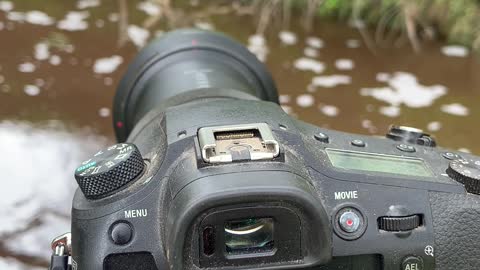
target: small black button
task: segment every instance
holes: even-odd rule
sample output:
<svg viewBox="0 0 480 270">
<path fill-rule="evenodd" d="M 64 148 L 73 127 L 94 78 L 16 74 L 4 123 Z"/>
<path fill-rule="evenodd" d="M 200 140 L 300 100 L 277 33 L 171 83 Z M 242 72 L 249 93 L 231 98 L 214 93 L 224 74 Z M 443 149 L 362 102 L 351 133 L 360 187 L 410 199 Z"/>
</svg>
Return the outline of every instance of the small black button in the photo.
<svg viewBox="0 0 480 270">
<path fill-rule="evenodd" d="M 396 146 L 397 149 L 404 152 L 408 152 L 412 153 L 416 151 L 416 150 L 413 146 L 405 144 L 400 144 Z"/>
<path fill-rule="evenodd" d="M 422 270 L 424 269 L 423 264 L 423 262 L 421 258 L 414 256 L 409 256 L 405 258 L 402 263 L 401 270 Z"/>
<path fill-rule="evenodd" d="M 133 234 L 133 229 L 132 227 L 129 223 L 121 221 L 123 222 L 119 222 L 112 225 L 110 230 L 111 232 L 111 237 L 113 242 L 117 245 L 124 245 L 128 243 L 129 243 L 132 238 Z"/>
<path fill-rule="evenodd" d="M 451 160 L 456 160 L 461 159 L 463 158 L 459 155 L 455 153 L 450 152 L 446 152 L 441 155 L 446 159 Z"/>
<path fill-rule="evenodd" d="M 314 138 L 319 141 L 325 143 L 329 143 L 329 136 L 324 133 L 320 132 L 314 134 Z"/>
<path fill-rule="evenodd" d="M 365 147 L 366 145 L 364 141 L 358 139 L 354 139 L 356 140 L 351 141 L 351 143 L 353 146 L 360 147 Z"/>
</svg>

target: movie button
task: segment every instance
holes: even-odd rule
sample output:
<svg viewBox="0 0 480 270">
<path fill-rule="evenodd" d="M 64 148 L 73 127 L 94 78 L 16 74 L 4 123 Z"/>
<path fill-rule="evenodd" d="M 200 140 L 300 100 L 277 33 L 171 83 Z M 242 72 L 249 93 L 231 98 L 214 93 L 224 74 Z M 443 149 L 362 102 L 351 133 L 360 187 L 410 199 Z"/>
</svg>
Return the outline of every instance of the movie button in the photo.
<svg viewBox="0 0 480 270">
<path fill-rule="evenodd" d="M 361 223 L 361 219 L 356 213 L 351 211 L 347 211 L 340 215 L 339 220 L 339 224 L 342 230 L 348 233 L 352 233 L 357 232 L 359 228 Z"/>
<path fill-rule="evenodd" d="M 461 159 L 463 158 L 459 155 L 455 153 L 450 152 L 446 152 L 441 155 L 446 159 L 451 160 L 453 160 Z"/>
<path fill-rule="evenodd" d="M 424 269 L 423 264 L 423 262 L 421 258 L 414 256 L 409 256 L 405 258 L 402 263 L 401 270 L 422 270 Z"/>
<path fill-rule="evenodd" d="M 351 141 L 351 145 L 358 147 L 365 147 L 366 145 L 367 144 L 363 141 L 358 139 L 353 140 Z"/>
<path fill-rule="evenodd" d="M 324 133 L 320 132 L 314 134 L 314 138 L 319 141 L 325 143 L 329 143 L 329 136 Z"/>
<path fill-rule="evenodd" d="M 413 146 L 405 144 L 400 144 L 396 146 L 397 149 L 401 151 L 406 152 L 412 153 L 416 151 L 416 150 Z"/>
<path fill-rule="evenodd" d="M 111 226 L 110 231 L 110 235 L 113 242 L 117 245 L 123 245 L 128 244 L 131 240 L 133 236 L 133 229 L 132 227 L 129 223 L 122 221 L 115 223 Z"/>
</svg>

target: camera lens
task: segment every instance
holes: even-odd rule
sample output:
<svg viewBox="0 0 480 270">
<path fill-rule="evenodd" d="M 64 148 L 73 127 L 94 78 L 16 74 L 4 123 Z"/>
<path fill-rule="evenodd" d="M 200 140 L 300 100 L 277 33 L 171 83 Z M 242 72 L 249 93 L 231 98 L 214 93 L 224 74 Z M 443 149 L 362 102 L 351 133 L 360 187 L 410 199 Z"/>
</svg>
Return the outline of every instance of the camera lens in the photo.
<svg viewBox="0 0 480 270">
<path fill-rule="evenodd" d="M 224 229 L 225 233 L 225 243 L 227 254 L 239 254 L 252 253 L 267 252 L 272 250 L 274 246 L 274 222 L 272 218 L 250 218 L 246 219 L 226 222 Z"/>
<path fill-rule="evenodd" d="M 141 52 L 129 67 L 118 88 L 114 105 L 115 132 L 119 141 L 124 141 L 137 122 L 155 107 L 164 110 L 169 107 L 205 99 L 217 98 L 256 99 L 278 102 L 278 96 L 274 82 L 263 64 L 242 45 L 227 37 L 217 33 L 190 29 L 185 29 L 172 32 L 154 41 Z"/>
</svg>

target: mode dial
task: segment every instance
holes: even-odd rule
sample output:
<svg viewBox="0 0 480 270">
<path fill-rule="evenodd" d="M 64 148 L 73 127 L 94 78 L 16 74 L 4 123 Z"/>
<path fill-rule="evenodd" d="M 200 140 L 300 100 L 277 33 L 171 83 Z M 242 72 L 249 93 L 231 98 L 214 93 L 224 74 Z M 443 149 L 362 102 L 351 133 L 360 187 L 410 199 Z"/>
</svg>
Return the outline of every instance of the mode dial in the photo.
<svg viewBox="0 0 480 270">
<path fill-rule="evenodd" d="M 134 144 L 126 143 L 120 143 L 98 152 L 90 159 L 83 162 L 81 166 L 76 169 L 75 174 L 75 178 L 79 186 L 86 198 L 91 199 L 100 199 L 112 194 L 124 187 L 139 176 L 142 172 L 145 166 L 143 159 L 138 149 Z"/>
<path fill-rule="evenodd" d="M 410 231 L 422 225 L 422 219 L 420 215 L 413 215 L 409 216 L 400 217 L 390 216 L 379 217 L 378 222 L 379 229 L 386 231 L 393 231 L 391 232 L 400 231 Z"/>
<path fill-rule="evenodd" d="M 403 126 L 391 126 L 389 131 L 386 136 L 388 138 L 393 140 L 398 141 L 415 144 L 426 146 L 435 147 L 436 143 L 435 139 L 428 134 L 423 132 L 423 130 L 411 127 Z"/>
<path fill-rule="evenodd" d="M 470 160 L 470 161 L 463 159 L 459 159 L 451 161 L 447 170 L 447 174 L 453 179 L 463 184 L 467 192 L 480 195 L 480 160 Z"/>
</svg>

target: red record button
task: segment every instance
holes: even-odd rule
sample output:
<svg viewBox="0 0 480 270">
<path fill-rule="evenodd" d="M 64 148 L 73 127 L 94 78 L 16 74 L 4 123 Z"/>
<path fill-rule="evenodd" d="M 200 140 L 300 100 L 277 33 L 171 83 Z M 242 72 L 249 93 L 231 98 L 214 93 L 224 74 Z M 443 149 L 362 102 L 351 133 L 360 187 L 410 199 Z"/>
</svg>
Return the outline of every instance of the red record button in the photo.
<svg viewBox="0 0 480 270">
<path fill-rule="evenodd" d="M 361 219 L 358 215 L 358 214 L 353 211 L 349 211 L 347 210 L 339 216 L 339 218 L 338 222 L 342 230 L 348 233 L 352 233 L 357 232 L 359 228 L 361 223 Z"/>
</svg>

